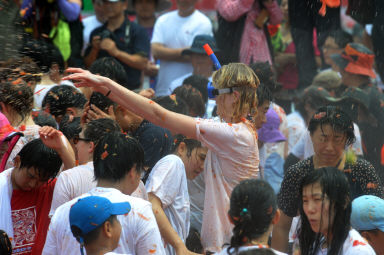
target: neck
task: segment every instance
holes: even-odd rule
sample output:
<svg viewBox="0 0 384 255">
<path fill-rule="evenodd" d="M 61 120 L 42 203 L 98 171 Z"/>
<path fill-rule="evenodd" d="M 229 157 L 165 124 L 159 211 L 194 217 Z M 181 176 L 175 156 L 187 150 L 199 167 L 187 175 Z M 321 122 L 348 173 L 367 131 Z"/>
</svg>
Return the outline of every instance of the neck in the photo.
<svg viewBox="0 0 384 255">
<path fill-rule="evenodd" d="M 124 185 L 120 182 L 113 182 L 106 180 L 98 180 L 97 183 L 97 187 L 110 188 L 114 188 L 120 191 L 123 191 L 124 189 Z"/>
<path fill-rule="evenodd" d="M 123 23 L 125 19 L 124 12 L 121 13 L 121 14 L 115 17 L 108 19 L 107 28 L 108 30 L 113 31 L 120 27 Z"/>
<path fill-rule="evenodd" d="M 212 67 L 212 65 L 208 65 L 210 66 L 194 66 L 193 69 L 193 74 L 195 75 L 199 75 L 204 77 L 207 78 L 211 77 L 213 72 Z"/>
<path fill-rule="evenodd" d="M 10 124 L 14 127 L 18 127 L 23 125 L 28 126 L 33 125 L 35 124 L 33 120 L 30 115 L 28 115 L 22 120 L 21 116 L 18 115 L 13 118 L 9 120 Z"/>
<path fill-rule="evenodd" d="M 193 6 L 188 9 L 186 10 L 178 10 L 178 12 L 179 16 L 183 17 L 187 17 L 191 15 L 195 10 L 195 7 Z"/>
<path fill-rule="evenodd" d="M 343 153 L 341 157 L 334 162 L 330 163 L 322 162 L 321 158 L 320 160 L 316 155 L 313 156 L 313 160 L 314 168 L 316 169 L 318 168 L 332 166 L 338 168 L 339 170 L 343 170 L 345 165 L 346 157 L 345 153 Z"/>
<path fill-rule="evenodd" d="M 61 80 L 61 76 L 60 78 L 56 76 L 52 76 L 47 73 L 46 73 L 42 76 L 41 80 L 39 84 L 42 85 L 49 85 L 60 84 Z"/>
<path fill-rule="evenodd" d="M 156 18 L 154 15 L 150 17 L 137 17 L 137 18 L 139 25 L 140 25 L 145 28 L 153 28 L 156 20 Z"/>
<path fill-rule="evenodd" d="M 261 236 L 261 237 L 254 239 L 253 239 L 246 244 L 247 246 L 260 245 L 264 245 L 268 246 L 268 241 L 270 233 L 270 231 L 268 231 Z"/>
<path fill-rule="evenodd" d="M 88 255 L 103 255 L 114 250 L 113 248 L 109 247 L 109 245 L 105 244 L 100 244 L 100 241 L 102 240 L 98 240 L 87 246 L 85 247 L 86 253 Z"/>
</svg>

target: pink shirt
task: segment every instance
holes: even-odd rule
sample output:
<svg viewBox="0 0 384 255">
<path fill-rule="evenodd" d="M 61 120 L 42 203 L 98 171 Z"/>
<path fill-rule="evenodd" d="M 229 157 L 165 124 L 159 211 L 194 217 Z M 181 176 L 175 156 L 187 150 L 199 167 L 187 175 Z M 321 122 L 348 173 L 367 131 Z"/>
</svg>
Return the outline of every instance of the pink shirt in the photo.
<svg viewBox="0 0 384 255">
<path fill-rule="evenodd" d="M 260 12 L 259 1 L 251 0 L 218 0 L 217 5 L 217 9 L 222 16 L 228 21 L 235 21 L 243 15 L 247 15 L 241 40 L 240 51 L 240 62 L 247 64 L 260 61 L 264 62 L 267 61 L 272 64 L 271 58 L 266 37 L 263 29 L 259 29 L 253 24 Z M 270 14 L 269 23 L 274 25 L 278 24 L 282 21 L 283 15 L 281 10 L 276 1 L 272 3 L 264 3 L 265 6 Z"/>
<path fill-rule="evenodd" d="M 258 178 L 259 172 L 259 153 L 257 143 L 257 135 L 248 122 L 244 123 L 242 122 L 235 124 L 218 122 L 218 121 L 203 119 L 198 119 L 196 123 L 197 139 L 203 143 L 208 149 L 204 170 L 205 194 L 201 238 L 204 249 L 214 252 L 219 252 L 224 244 L 229 242 L 232 235 L 233 226 L 229 221 L 227 214 L 230 203 L 230 196 L 233 188 L 243 180 L 251 178 Z"/>
</svg>

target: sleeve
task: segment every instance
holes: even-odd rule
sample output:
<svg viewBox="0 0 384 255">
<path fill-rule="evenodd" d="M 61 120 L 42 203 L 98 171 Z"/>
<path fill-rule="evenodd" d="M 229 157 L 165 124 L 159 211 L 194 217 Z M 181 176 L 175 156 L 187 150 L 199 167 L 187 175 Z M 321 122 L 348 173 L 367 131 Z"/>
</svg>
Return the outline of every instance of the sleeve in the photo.
<svg viewBox="0 0 384 255">
<path fill-rule="evenodd" d="M 364 194 L 367 195 L 373 195 L 382 198 L 384 198 L 383 187 L 378 177 L 374 168 L 368 161 L 363 160 L 357 164 L 357 170 L 351 172 L 356 174 L 355 178 L 359 180 L 360 180 L 361 188 Z"/>
<path fill-rule="evenodd" d="M 264 2 L 265 7 L 266 7 L 270 14 L 269 24 L 275 25 L 280 24 L 283 18 L 283 15 L 281 10 L 277 2 L 278 1 L 272 1 L 274 2 L 269 4 L 265 3 Z"/>
<path fill-rule="evenodd" d="M 55 215 L 54 215 L 51 220 L 47 234 L 45 244 L 42 253 L 42 255 L 53 255 L 60 254 L 59 245 L 58 247 L 59 244 L 56 239 L 56 223 L 57 219 L 56 219 Z"/>
<path fill-rule="evenodd" d="M 164 17 L 162 16 L 160 16 L 155 23 L 152 36 L 151 43 L 158 43 L 165 44 L 165 40 L 164 38 L 162 28 L 163 30 L 163 21 Z"/>
<path fill-rule="evenodd" d="M 241 123 L 237 124 L 228 123 L 224 123 L 211 120 L 203 119 L 196 119 L 196 134 L 197 140 L 201 141 L 208 149 L 214 152 L 219 155 L 224 156 L 228 156 L 228 152 L 232 147 L 235 154 L 238 150 L 234 149 L 236 148 L 245 147 L 249 146 L 250 142 L 252 139 L 252 134 L 248 127 L 242 126 L 246 124 Z"/>
<path fill-rule="evenodd" d="M 300 163 L 294 165 L 290 167 L 285 175 L 281 184 L 280 192 L 278 194 L 278 205 L 281 210 L 289 217 L 293 217 L 297 216 L 298 210 L 298 202 L 300 197 L 299 190 L 300 185 L 303 177 L 304 176 L 303 171 L 303 162 L 298 162 Z"/>
<path fill-rule="evenodd" d="M 64 170 L 59 176 L 56 182 L 56 184 L 54 190 L 53 195 L 50 212 L 49 211 L 49 215 L 51 218 L 54 214 L 56 209 L 63 204 L 71 200 L 71 196 L 69 179 L 67 177 Z"/>
<path fill-rule="evenodd" d="M 147 57 L 149 56 L 150 48 L 150 42 L 147 33 L 144 28 L 140 26 L 133 23 L 130 24 L 132 24 L 132 28 L 130 29 L 135 29 L 134 35 L 135 35 L 133 42 L 133 53 L 135 54 L 139 54 L 144 56 Z"/>
<path fill-rule="evenodd" d="M 218 0 L 217 3 L 217 9 L 220 14 L 224 18 L 228 21 L 235 21 L 239 18 L 244 14 L 251 10 L 254 2 L 254 0 Z"/>
<path fill-rule="evenodd" d="M 137 255 L 160 254 L 165 254 L 164 245 L 160 233 L 157 223 L 150 204 L 146 205 L 139 213 L 140 217 L 136 218 L 137 226 L 136 235 L 137 233 L 137 239 L 135 243 L 136 247 L 135 248 Z"/>
<path fill-rule="evenodd" d="M 148 180 L 146 186 L 147 193 L 152 193 L 158 197 L 161 201 L 164 207 L 165 208 L 172 204 L 179 192 L 183 176 L 183 171 L 185 172 L 184 164 L 179 157 L 171 155 L 164 158 L 159 161 L 152 170 Z"/>
</svg>

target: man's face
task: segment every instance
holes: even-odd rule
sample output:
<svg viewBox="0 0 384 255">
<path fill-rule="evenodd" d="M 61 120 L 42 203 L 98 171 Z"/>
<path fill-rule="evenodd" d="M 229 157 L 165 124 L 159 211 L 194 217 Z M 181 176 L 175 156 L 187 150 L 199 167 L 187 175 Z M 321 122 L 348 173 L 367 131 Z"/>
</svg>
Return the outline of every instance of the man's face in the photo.
<svg viewBox="0 0 384 255">
<path fill-rule="evenodd" d="M 176 3 L 177 1 L 177 6 L 179 11 L 185 12 L 189 12 L 189 11 L 194 9 L 195 7 L 195 3 L 196 5 L 197 0 L 177 0 Z"/>
<path fill-rule="evenodd" d="M 191 55 L 191 63 L 194 69 L 199 69 L 197 68 L 202 67 L 206 68 L 208 66 L 212 69 L 213 64 L 210 58 L 207 54 L 203 54 L 193 53 Z"/>
<path fill-rule="evenodd" d="M 105 12 L 103 8 L 103 0 L 95 0 L 94 2 L 93 0 L 93 5 L 95 13 L 97 20 L 103 23 L 107 21 L 107 16 L 106 18 Z"/>
<path fill-rule="evenodd" d="M 126 10 L 127 6 L 127 2 L 125 1 L 111 2 L 107 1 L 103 1 L 103 3 L 102 7 L 104 11 L 105 17 L 108 19 L 117 17 L 120 15 L 124 15 L 124 11 Z"/>
<path fill-rule="evenodd" d="M 155 0 L 136 0 L 134 7 L 137 15 L 140 18 L 150 18 L 154 17 L 155 14 L 156 4 Z"/>
<path fill-rule="evenodd" d="M 254 124 L 256 129 L 260 129 L 263 125 L 264 124 L 267 122 L 266 118 L 266 114 L 270 106 L 270 101 L 263 101 L 265 102 L 261 105 L 257 107 L 257 112 L 256 116 L 254 120 Z"/>
</svg>

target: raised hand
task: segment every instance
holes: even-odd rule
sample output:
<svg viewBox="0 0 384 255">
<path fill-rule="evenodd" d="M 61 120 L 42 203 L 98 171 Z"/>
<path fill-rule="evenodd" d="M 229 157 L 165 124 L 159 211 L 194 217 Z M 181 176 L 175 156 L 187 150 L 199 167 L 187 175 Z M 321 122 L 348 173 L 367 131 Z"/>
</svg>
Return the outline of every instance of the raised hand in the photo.
<svg viewBox="0 0 384 255">
<path fill-rule="evenodd" d="M 69 68 L 65 71 L 68 73 L 73 73 L 63 77 L 63 80 L 73 80 L 74 83 L 76 87 L 89 87 L 93 89 L 94 91 L 99 92 L 105 95 L 109 90 L 106 86 L 106 84 L 109 79 L 105 77 L 93 74 L 90 72 L 86 70 L 84 70 L 80 68 Z"/>
</svg>

